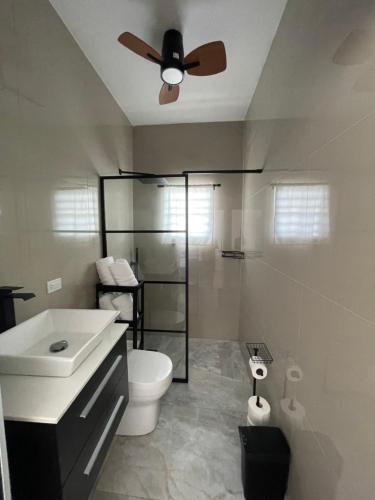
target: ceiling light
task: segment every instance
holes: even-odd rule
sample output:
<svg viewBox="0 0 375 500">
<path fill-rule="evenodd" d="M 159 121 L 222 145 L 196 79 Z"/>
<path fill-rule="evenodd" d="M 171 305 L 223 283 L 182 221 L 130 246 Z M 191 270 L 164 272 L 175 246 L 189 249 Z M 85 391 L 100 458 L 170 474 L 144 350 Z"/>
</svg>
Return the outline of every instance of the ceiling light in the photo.
<svg viewBox="0 0 375 500">
<path fill-rule="evenodd" d="M 161 76 L 164 82 L 170 85 L 175 85 L 180 84 L 183 80 L 183 73 L 180 69 L 172 67 L 162 69 Z"/>
</svg>

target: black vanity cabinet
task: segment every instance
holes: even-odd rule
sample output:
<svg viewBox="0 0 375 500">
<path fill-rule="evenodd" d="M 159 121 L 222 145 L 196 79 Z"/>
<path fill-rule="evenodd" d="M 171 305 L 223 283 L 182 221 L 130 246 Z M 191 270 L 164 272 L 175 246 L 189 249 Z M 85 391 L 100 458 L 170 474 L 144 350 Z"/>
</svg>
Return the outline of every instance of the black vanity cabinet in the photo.
<svg viewBox="0 0 375 500">
<path fill-rule="evenodd" d="M 123 335 L 102 362 L 78 396 L 57 424 L 50 424 L 9 421 L 5 422 L 13 500 L 87 500 L 97 478 L 99 470 L 103 462 L 128 401 L 128 381 L 126 335 Z"/>
</svg>

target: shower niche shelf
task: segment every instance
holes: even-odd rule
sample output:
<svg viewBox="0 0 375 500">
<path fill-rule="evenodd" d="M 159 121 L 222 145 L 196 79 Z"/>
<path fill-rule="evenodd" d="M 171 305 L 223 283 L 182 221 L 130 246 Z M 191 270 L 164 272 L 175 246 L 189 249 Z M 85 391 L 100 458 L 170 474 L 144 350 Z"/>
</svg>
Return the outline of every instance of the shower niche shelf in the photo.
<svg viewBox="0 0 375 500">
<path fill-rule="evenodd" d="M 224 258 L 239 259 L 243 260 L 245 257 L 245 255 L 243 251 L 231 250 L 222 250 L 222 257 Z"/>
</svg>

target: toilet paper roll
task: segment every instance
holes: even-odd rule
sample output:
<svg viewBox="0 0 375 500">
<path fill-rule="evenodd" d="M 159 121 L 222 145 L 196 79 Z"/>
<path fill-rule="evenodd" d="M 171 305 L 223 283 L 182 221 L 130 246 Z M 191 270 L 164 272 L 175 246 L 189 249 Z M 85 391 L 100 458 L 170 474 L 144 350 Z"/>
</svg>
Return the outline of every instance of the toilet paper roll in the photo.
<svg viewBox="0 0 375 500">
<path fill-rule="evenodd" d="M 269 421 L 270 421 L 271 409 L 270 405 L 266 399 L 262 397 L 259 397 L 259 402 L 260 406 L 257 405 L 258 396 L 251 396 L 248 401 L 248 414 L 247 416 L 249 425 L 258 426 L 264 426 L 268 425 Z"/>
<path fill-rule="evenodd" d="M 301 381 L 303 377 L 303 373 L 300 367 L 296 365 L 293 365 L 288 368 L 286 373 L 287 379 L 291 382 L 297 382 Z"/>
<path fill-rule="evenodd" d="M 254 424 L 249 417 L 248 415 L 247 418 L 247 422 L 248 426 L 254 426 Z"/>
<path fill-rule="evenodd" d="M 266 378 L 268 372 L 267 368 L 265 364 L 260 362 L 254 362 L 250 357 L 249 361 L 249 365 L 252 373 L 252 376 L 256 379 L 261 380 L 265 378 Z"/>
<path fill-rule="evenodd" d="M 282 411 L 289 422 L 292 426 L 299 429 L 303 428 L 303 425 L 306 413 L 304 408 L 296 399 L 292 398 L 283 398 L 280 403 Z"/>
</svg>

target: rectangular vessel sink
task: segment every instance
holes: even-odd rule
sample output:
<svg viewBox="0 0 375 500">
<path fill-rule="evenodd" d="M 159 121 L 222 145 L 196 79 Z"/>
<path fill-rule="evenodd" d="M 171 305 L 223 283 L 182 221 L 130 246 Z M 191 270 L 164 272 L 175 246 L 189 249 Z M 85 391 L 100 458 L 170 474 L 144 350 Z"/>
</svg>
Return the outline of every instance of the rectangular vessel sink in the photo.
<svg viewBox="0 0 375 500">
<path fill-rule="evenodd" d="M 49 309 L 0 334 L 0 373 L 26 375 L 64 377 L 69 377 L 100 342 L 107 327 L 114 322 L 120 311 L 75 309 Z M 61 341 L 66 341 L 68 345 L 62 350 L 58 352 L 51 352 L 50 346 Z M 57 347 L 61 347 L 58 343 Z"/>
</svg>

